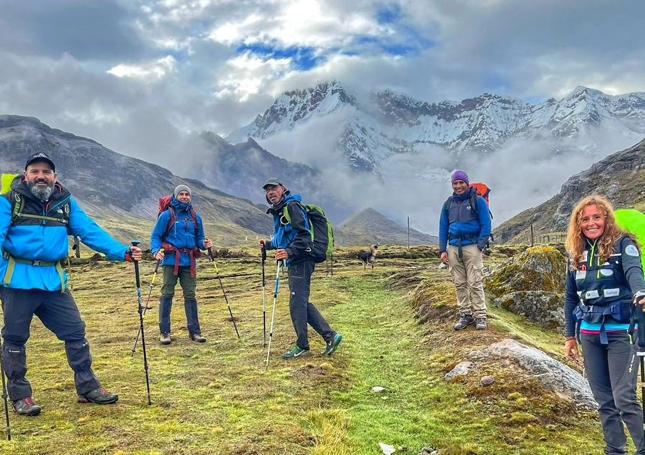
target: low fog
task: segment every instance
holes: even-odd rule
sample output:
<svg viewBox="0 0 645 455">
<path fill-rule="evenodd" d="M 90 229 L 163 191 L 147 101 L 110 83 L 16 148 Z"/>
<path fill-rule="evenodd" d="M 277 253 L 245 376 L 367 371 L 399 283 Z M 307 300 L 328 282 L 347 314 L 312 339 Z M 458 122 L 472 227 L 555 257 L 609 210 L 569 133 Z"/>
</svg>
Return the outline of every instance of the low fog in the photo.
<svg viewBox="0 0 645 455">
<path fill-rule="evenodd" d="M 412 227 L 431 234 L 437 234 L 439 213 L 444 202 L 451 193 L 450 174 L 454 169 L 463 169 L 468 172 L 471 182 L 484 182 L 492 188 L 491 203 L 495 226 L 526 209 L 540 204 L 558 193 L 566 180 L 608 155 L 628 147 L 640 140 L 637 136 L 615 136 L 609 128 L 597 128 L 586 131 L 577 140 L 553 139 L 531 140 L 514 138 L 492 153 L 480 152 L 456 153 L 435 145 L 419 144 L 414 152 L 395 154 L 379 164 L 376 173 L 356 172 L 350 168 L 348 160 L 335 146 L 335 142 L 352 113 L 347 109 L 311 123 L 302 125 L 287 133 L 282 133 L 257 142 L 270 152 L 287 160 L 305 163 L 322 171 L 326 189 L 324 195 L 308 194 L 307 188 L 291 188 L 309 200 L 333 198 L 340 201 L 355 213 L 370 206 L 404 226 L 409 215 Z"/>
</svg>

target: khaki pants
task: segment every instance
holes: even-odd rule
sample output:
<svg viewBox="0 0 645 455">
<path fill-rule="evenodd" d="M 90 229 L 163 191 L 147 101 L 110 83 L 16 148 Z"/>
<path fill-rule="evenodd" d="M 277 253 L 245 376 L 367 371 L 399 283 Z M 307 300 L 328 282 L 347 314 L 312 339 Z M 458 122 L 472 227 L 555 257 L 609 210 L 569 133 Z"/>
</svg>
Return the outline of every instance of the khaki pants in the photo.
<svg viewBox="0 0 645 455">
<path fill-rule="evenodd" d="M 449 270 L 452 276 L 456 289 L 460 315 L 471 315 L 477 318 L 486 318 L 486 308 L 482 274 L 483 262 L 481 251 L 474 245 L 462 246 L 462 258 L 460 259 L 458 253 L 458 247 L 452 246 L 447 247 Z"/>
</svg>

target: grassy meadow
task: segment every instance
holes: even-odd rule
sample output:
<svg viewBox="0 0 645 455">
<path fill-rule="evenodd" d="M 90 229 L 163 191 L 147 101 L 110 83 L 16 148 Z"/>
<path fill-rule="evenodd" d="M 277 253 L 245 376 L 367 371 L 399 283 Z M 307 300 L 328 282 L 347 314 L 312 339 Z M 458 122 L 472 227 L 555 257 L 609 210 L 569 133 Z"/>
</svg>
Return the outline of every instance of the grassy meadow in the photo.
<svg viewBox="0 0 645 455">
<path fill-rule="evenodd" d="M 86 322 L 96 372 L 105 387 L 120 394 L 118 405 L 104 406 L 77 404 L 72 375 L 66 361 L 63 344 L 35 318 L 28 347 L 29 373 L 36 401 L 43 406 L 43 414 L 32 419 L 11 414 L 13 441 L 0 441 L 1 454 L 192 454 L 312 454 L 317 455 L 380 454 L 379 442 L 393 446 L 398 454 L 418 454 L 424 447 L 441 449 L 441 454 L 588 454 L 602 451 L 600 426 L 594 413 L 577 412 L 571 405 L 549 395 L 530 382 L 523 382 L 500 367 L 494 385 L 484 389 L 476 378 L 449 383 L 442 376 L 470 351 L 509 335 L 561 356 L 561 337 L 530 325 L 516 316 L 493 308 L 490 331 L 453 333 L 454 295 L 447 272 L 438 268 L 438 258 L 386 246 L 374 269 L 366 271 L 348 250 L 339 255 L 331 278 L 321 265 L 315 275 L 311 299 L 345 339 L 334 357 L 322 357 L 323 341 L 311 330 L 311 355 L 290 361 L 279 358 L 295 339 L 288 312 L 288 291 L 285 274 L 278 301 L 271 360 L 267 371 L 262 336 L 262 292 L 259 256 L 216 260 L 242 337 L 236 338 L 213 266 L 204 258 L 199 261 L 198 296 L 202 333 L 209 340 L 205 345 L 189 342 L 179 285 L 172 314 L 174 342 L 169 346 L 158 345 L 158 281 L 152 291 L 153 307 L 145 317 L 152 404 L 148 407 L 141 348 L 133 356 L 131 347 L 139 325 L 133 265 L 102 262 L 74 265 L 72 273 L 73 292 Z M 417 318 L 419 290 L 412 292 L 423 277 L 425 281 L 424 296 L 445 313 L 435 319 Z M 267 325 L 270 317 L 275 267 L 269 260 L 266 271 Z M 154 262 L 142 262 L 143 294 L 146 298 Z M 383 393 L 372 393 L 373 386 L 385 387 Z"/>
</svg>

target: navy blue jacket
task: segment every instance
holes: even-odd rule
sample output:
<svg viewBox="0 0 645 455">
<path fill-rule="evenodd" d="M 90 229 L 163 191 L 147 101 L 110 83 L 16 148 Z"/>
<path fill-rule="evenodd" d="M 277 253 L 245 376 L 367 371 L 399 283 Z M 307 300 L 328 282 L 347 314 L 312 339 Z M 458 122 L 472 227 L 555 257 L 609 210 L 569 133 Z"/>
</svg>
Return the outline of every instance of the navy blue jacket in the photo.
<svg viewBox="0 0 645 455">
<path fill-rule="evenodd" d="M 633 296 L 640 291 L 645 291 L 645 283 L 640 256 L 640 252 L 632 239 L 628 237 L 622 237 L 614 247 L 614 254 L 604 263 L 600 264 L 597 253 L 593 255 L 591 248 L 587 248 L 586 259 L 582 265 L 584 270 L 571 270 L 567 272 L 566 297 L 564 309 L 565 321 L 565 336 L 574 336 L 576 319 L 574 312 L 581 302 L 581 297 L 589 305 L 597 304 L 601 306 L 608 304 L 601 301 L 607 299 L 606 295 L 615 295 L 620 298 L 623 312 L 628 316 L 631 309 Z M 617 321 L 612 317 L 608 315 L 605 322 L 606 330 L 626 330 L 628 326 L 627 321 Z M 584 329 L 600 329 L 600 323 L 586 323 Z M 605 283 L 610 283 L 612 288 L 618 286 L 617 292 L 608 294 Z M 595 291 L 599 294 L 590 301 L 585 300 L 586 294 Z M 620 263 L 620 268 L 615 267 L 613 263 Z M 587 245 L 593 245 L 589 241 Z M 602 292 L 597 292 L 598 288 Z"/>
<path fill-rule="evenodd" d="M 453 246 L 477 244 L 480 251 L 484 249 L 487 243 L 491 233 L 491 219 L 488 206 L 484 198 L 476 195 L 477 210 L 473 211 L 470 205 L 471 193 L 476 191 L 470 187 L 463 195 L 457 195 L 453 193 L 453 196 L 447 200 L 442 209 L 440 218 L 439 235 L 439 242 L 440 252 L 445 252 L 447 248 L 447 243 Z"/>
<path fill-rule="evenodd" d="M 267 213 L 272 214 L 274 222 L 274 234 L 271 242 L 266 243 L 266 250 L 279 249 L 284 249 L 288 252 L 289 259 L 285 262 L 289 265 L 295 262 L 300 262 L 306 260 L 313 260 L 309 254 L 312 250 L 312 242 L 310 228 L 310 224 L 305 212 L 300 204 L 302 200 L 301 196 L 287 191 L 281 201 L 267 210 Z M 288 207 L 291 223 L 287 223 L 283 216 L 284 208 Z"/>
</svg>

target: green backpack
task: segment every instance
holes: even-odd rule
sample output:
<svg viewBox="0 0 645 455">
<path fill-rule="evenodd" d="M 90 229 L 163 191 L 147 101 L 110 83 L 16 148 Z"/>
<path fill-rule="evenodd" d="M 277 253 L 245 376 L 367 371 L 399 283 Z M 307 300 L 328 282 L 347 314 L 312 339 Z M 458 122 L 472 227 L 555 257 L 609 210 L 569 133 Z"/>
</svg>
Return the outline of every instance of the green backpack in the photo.
<svg viewBox="0 0 645 455">
<path fill-rule="evenodd" d="M 616 222 L 621 229 L 635 236 L 640 245 L 641 249 L 645 248 L 645 214 L 635 209 L 617 209 L 615 213 Z M 641 250 L 641 260 L 643 265 L 643 269 L 645 272 L 645 256 Z"/>
<path fill-rule="evenodd" d="M 320 263 L 332 258 L 334 249 L 334 234 L 333 227 L 326 215 L 325 211 L 320 207 L 315 205 L 298 203 L 306 213 L 310 226 L 310 232 L 313 243 L 311 255 L 316 263 Z M 284 208 L 283 215 L 288 223 L 291 223 L 291 217 L 288 211 L 288 206 Z"/>
<path fill-rule="evenodd" d="M 0 174 L 0 194 L 4 194 L 8 193 L 11 189 L 11 186 L 15 178 L 19 177 L 20 174 L 2 173 L 4 174 Z"/>
</svg>

